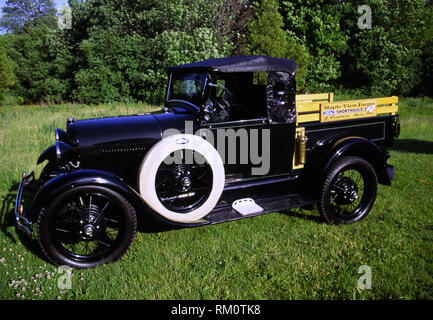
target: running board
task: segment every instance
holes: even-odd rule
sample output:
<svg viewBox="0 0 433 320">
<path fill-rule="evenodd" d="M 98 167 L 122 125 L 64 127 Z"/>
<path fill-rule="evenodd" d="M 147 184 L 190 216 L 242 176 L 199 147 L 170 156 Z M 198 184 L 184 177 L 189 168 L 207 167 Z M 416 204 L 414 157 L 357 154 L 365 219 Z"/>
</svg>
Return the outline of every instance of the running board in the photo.
<svg viewBox="0 0 433 320">
<path fill-rule="evenodd" d="M 268 213 L 286 210 L 292 208 L 310 205 L 316 202 L 316 201 L 298 194 L 293 194 L 289 195 L 282 195 L 274 197 L 262 198 L 254 200 L 256 206 L 262 209 L 261 211 L 257 211 L 244 215 L 235 210 L 230 204 L 223 204 L 218 206 L 209 213 L 205 218 L 209 223 L 213 224 L 236 220 L 249 217 L 252 217 Z"/>
</svg>

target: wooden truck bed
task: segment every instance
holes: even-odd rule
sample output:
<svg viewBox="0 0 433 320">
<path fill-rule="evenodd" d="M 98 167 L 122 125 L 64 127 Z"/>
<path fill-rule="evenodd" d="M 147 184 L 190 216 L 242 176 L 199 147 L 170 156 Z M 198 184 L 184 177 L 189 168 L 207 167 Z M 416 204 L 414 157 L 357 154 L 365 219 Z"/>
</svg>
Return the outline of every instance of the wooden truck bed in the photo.
<svg viewBox="0 0 433 320">
<path fill-rule="evenodd" d="M 298 124 L 301 124 L 313 122 L 319 122 L 338 121 L 355 119 L 379 116 L 380 115 L 395 115 L 398 111 L 398 97 L 394 96 L 390 97 L 368 99 L 339 101 L 334 101 L 334 93 L 323 93 L 319 94 L 296 95 L 297 120 Z M 343 115 L 346 117 L 336 118 L 332 119 L 332 116 L 327 116 L 323 114 L 327 110 L 340 110 L 344 109 L 344 105 L 351 105 L 354 107 L 361 105 L 370 105 L 375 107 L 370 114 L 359 112 L 347 113 Z"/>
<path fill-rule="evenodd" d="M 365 138 L 380 146 L 386 147 L 392 145 L 396 129 L 394 128 L 398 110 L 398 97 L 394 96 L 390 97 L 367 99 L 340 101 L 334 101 L 334 93 L 323 93 L 319 94 L 296 95 L 297 120 L 296 133 L 296 139 L 300 139 L 306 136 L 307 140 L 305 151 L 307 158 L 311 157 L 311 151 L 320 139 L 327 137 L 351 137 L 355 136 Z M 295 150 L 293 160 L 293 169 L 300 169 L 304 167 L 304 161 L 299 161 L 299 150 Z"/>
</svg>

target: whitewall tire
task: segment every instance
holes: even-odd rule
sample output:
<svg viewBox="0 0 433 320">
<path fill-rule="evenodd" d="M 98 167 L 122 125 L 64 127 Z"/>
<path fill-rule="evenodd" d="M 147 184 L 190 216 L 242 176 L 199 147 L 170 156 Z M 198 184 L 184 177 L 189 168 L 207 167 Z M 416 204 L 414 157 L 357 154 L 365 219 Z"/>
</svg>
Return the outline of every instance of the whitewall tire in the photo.
<svg viewBox="0 0 433 320">
<path fill-rule="evenodd" d="M 225 174 L 223 162 L 217 150 L 208 142 L 201 137 L 189 134 L 175 134 L 165 138 L 153 146 L 146 155 L 142 163 L 139 173 L 139 188 L 141 196 L 149 207 L 168 220 L 181 223 L 192 223 L 196 222 L 208 214 L 215 206 L 220 198 L 224 188 L 225 178 Z M 166 207 L 161 201 L 157 194 L 156 185 L 156 179 L 159 167 L 168 156 L 179 150 L 192 150 L 202 155 L 211 169 L 212 175 L 212 179 L 211 190 L 205 201 L 198 207 L 188 212 L 177 212 Z"/>
</svg>

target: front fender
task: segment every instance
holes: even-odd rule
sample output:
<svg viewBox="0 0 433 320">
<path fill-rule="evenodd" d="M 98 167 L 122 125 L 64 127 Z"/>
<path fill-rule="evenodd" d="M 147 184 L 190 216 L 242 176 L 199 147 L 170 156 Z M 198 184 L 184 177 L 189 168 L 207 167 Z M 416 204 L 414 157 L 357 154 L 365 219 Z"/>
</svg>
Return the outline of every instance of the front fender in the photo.
<svg viewBox="0 0 433 320">
<path fill-rule="evenodd" d="M 371 141 L 361 137 L 350 137 L 338 140 L 331 148 L 328 152 L 323 162 L 324 163 L 323 170 L 324 173 L 328 172 L 332 165 L 340 158 L 346 156 L 357 156 L 366 160 L 372 165 L 376 172 L 378 178 L 378 182 L 385 185 L 391 185 L 391 178 L 388 173 L 389 164 L 387 166 L 387 160 L 390 156 L 388 152 L 384 151 Z"/>
<path fill-rule="evenodd" d="M 56 145 L 51 145 L 51 146 L 44 150 L 39 157 L 37 161 L 37 164 L 41 164 L 43 161 L 47 160 L 50 162 L 55 163 L 56 161 Z"/>
<path fill-rule="evenodd" d="M 96 185 L 106 187 L 115 191 L 122 195 L 126 199 L 135 207 L 143 205 L 143 201 L 137 192 L 126 184 L 118 177 L 107 172 L 96 170 L 85 169 L 87 170 L 78 170 L 68 173 L 62 174 L 50 180 L 39 188 L 34 200 L 34 208 L 40 209 L 46 205 L 60 194 L 69 189 L 85 185 Z"/>
<path fill-rule="evenodd" d="M 57 197 L 59 195 L 69 189 L 85 185 L 96 185 L 105 187 L 117 192 L 133 205 L 137 212 L 141 211 L 147 213 L 146 217 L 154 219 L 148 220 L 152 223 L 161 222 L 175 227 L 198 226 L 196 225 L 207 224 L 202 222 L 198 223 L 185 224 L 181 224 L 169 221 L 149 208 L 145 203 L 142 198 L 134 189 L 129 186 L 120 178 L 110 173 L 104 171 L 88 169 L 84 169 L 62 174 L 50 180 L 40 187 L 34 199 L 33 208 L 34 208 L 33 213 L 35 214 Z M 32 217 L 33 221 L 36 217 Z"/>
</svg>

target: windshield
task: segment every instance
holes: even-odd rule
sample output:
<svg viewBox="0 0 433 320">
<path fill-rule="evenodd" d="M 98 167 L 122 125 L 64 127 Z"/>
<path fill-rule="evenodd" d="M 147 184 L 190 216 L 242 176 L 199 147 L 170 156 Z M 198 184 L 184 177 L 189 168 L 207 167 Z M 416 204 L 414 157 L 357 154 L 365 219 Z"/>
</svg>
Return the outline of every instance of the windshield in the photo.
<svg viewBox="0 0 433 320">
<path fill-rule="evenodd" d="M 199 107 L 202 101 L 202 97 L 207 75 L 206 74 L 186 73 L 175 73 L 171 75 L 170 87 L 168 88 L 167 101 L 174 100 L 183 100 L 191 103 Z"/>
</svg>

